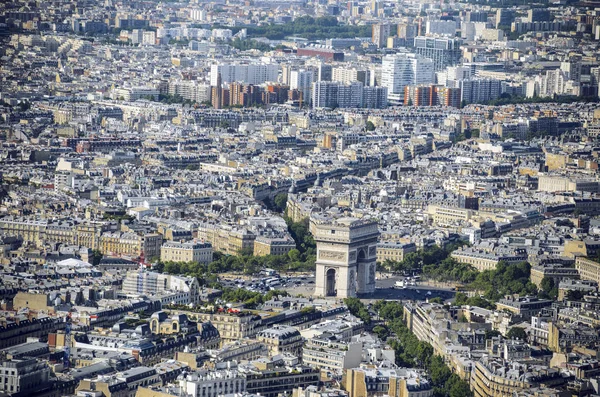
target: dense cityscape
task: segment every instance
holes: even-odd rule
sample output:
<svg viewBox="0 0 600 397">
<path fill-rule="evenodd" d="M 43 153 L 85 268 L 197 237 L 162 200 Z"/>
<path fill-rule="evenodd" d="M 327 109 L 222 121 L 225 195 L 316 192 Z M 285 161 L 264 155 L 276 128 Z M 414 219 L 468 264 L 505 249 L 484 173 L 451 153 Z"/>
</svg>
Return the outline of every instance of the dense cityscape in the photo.
<svg viewBox="0 0 600 397">
<path fill-rule="evenodd" d="M 6 0 L 0 4 L 0 397 L 600 397 L 600 102 L 600 2 L 593 0 L 349 0 Z"/>
</svg>

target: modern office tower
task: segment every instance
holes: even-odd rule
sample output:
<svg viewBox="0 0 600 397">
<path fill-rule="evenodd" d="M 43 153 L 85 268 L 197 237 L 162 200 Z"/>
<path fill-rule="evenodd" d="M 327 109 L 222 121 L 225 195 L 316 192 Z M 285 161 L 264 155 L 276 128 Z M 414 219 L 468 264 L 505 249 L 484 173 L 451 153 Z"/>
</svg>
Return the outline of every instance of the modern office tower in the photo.
<svg viewBox="0 0 600 397">
<path fill-rule="evenodd" d="M 140 29 L 133 29 L 131 32 L 130 37 L 131 43 L 134 44 L 141 44 L 143 41 L 144 31 Z"/>
<path fill-rule="evenodd" d="M 364 87 L 362 83 L 356 81 L 348 83 L 319 81 L 314 83 L 312 89 L 312 106 L 315 108 L 385 108 L 387 99 L 387 89 L 384 87 Z"/>
<path fill-rule="evenodd" d="M 459 88 L 454 88 L 438 86 L 436 87 L 437 99 L 437 105 L 441 106 L 450 107 L 456 107 L 456 108 L 460 107 L 461 101 L 461 92 Z"/>
<path fill-rule="evenodd" d="M 361 82 L 365 85 L 369 85 L 370 81 L 370 70 L 361 70 L 354 67 L 353 68 L 347 67 L 336 67 L 338 68 L 333 68 L 331 81 L 335 81 L 345 83 L 351 83 L 357 81 Z"/>
<path fill-rule="evenodd" d="M 215 86 L 217 82 L 217 77 L 220 73 L 222 82 L 223 83 L 239 82 L 249 84 L 261 84 L 265 82 L 275 82 L 278 80 L 279 70 L 279 66 L 274 64 L 259 64 L 241 65 L 223 64 L 221 65 L 212 65 L 210 76 L 211 85 Z"/>
<path fill-rule="evenodd" d="M 469 11 L 468 13 L 467 11 L 465 18 L 465 22 L 487 22 L 488 20 L 488 12 L 486 11 Z"/>
<path fill-rule="evenodd" d="M 507 9 L 503 8 L 501 8 L 497 10 L 495 24 L 496 22 L 496 28 L 502 27 L 506 27 L 511 26 L 512 22 L 514 22 L 515 16 L 515 12 L 512 10 Z"/>
<path fill-rule="evenodd" d="M 418 26 L 413 23 L 399 23 L 397 26 L 397 34 L 398 38 L 402 41 L 404 46 L 412 47 L 414 44 L 414 39 L 418 34 Z"/>
<path fill-rule="evenodd" d="M 536 8 L 537 9 L 532 9 L 528 10 L 528 12 L 526 22 L 548 22 L 552 21 L 552 16 L 549 10 Z"/>
<path fill-rule="evenodd" d="M 432 60 L 417 54 L 407 53 L 398 53 L 400 54 L 388 55 L 383 58 L 382 65 L 382 78 L 381 86 L 388 88 L 388 102 L 395 104 L 402 104 L 404 100 L 404 87 L 410 85 L 430 83 L 434 83 L 435 76 L 434 73 L 434 64 Z"/>
<path fill-rule="evenodd" d="M 577 61 L 571 61 L 569 62 L 561 62 L 560 68 L 566 75 L 567 79 L 572 80 L 578 82 L 581 80 L 582 70 L 582 63 Z"/>
<path fill-rule="evenodd" d="M 455 21 L 444 21 L 439 20 L 435 21 L 426 21 L 426 33 L 432 35 L 449 35 L 454 36 L 457 27 Z"/>
<path fill-rule="evenodd" d="M 381 109 L 387 107 L 387 103 L 388 91 L 387 87 L 372 86 L 368 86 L 363 88 L 363 108 Z"/>
<path fill-rule="evenodd" d="M 387 42 L 387 38 L 389 37 L 390 33 L 390 25 L 386 24 L 374 24 L 372 27 L 372 42 L 377 45 L 378 48 L 382 48 L 386 46 Z"/>
<path fill-rule="evenodd" d="M 433 60 L 435 71 L 440 71 L 449 66 L 452 66 L 458 64 L 461 58 L 461 53 L 460 46 L 462 43 L 460 39 L 450 38 L 440 38 L 419 36 L 415 38 L 414 43 L 416 53 Z"/>
<path fill-rule="evenodd" d="M 501 81 L 496 79 L 476 78 L 457 81 L 461 93 L 461 102 L 463 101 L 468 104 L 473 103 L 482 103 L 496 99 L 500 96 L 501 90 Z"/>
<path fill-rule="evenodd" d="M 318 75 L 317 80 L 320 81 L 332 81 L 332 65 L 321 62 L 320 61 L 318 68 Z"/>
<path fill-rule="evenodd" d="M 436 89 L 434 85 L 425 84 L 421 85 L 410 85 L 405 87 L 404 96 L 404 106 L 433 106 L 437 104 Z"/>
<path fill-rule="evenodd" d="M 315 80 L 316 74 L 314 70 L 300 69 L 302 70 L 295 70 L 291 71 L 290 76 L 290 90 L 298 90 L 302 95 L 302 103 L 310 103 L 311 99 L 311 92 L 312 84 Z"/>
<path fill-rule="evenodd" d="M 405 89 L 404 105 L 409 106 L 433 106 L 456 107 L 460 107 L 460 89 L 456 88 L 450 88 L 439 85 L 434 85 L 425 84 L 421 85 L 406 86 Z"/>
<path fill-rule="evenodd" d="M 156 32 L 152 31 L 144 31 L 143 33 L 142 40 L 142 44 L 145 45 L 155 45 L 156 43 Z"/>
</svg>

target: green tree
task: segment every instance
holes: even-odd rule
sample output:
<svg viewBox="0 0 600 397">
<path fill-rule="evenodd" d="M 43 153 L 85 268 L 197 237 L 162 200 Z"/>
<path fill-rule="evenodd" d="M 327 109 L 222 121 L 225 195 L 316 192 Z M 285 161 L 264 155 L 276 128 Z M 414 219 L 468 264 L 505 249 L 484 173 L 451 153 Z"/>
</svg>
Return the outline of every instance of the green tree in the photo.
<svg viewBox="0 0 600 397">
<path fill-rule="evenodd" d="M 300 251 L 296 249 L 293 249 L 288 252 L 288 256 L 289 258 L 292 262 L 296 262 L 301 260 L 301 255 Z"/>
<path fill-rule="evenodd" d="M 490 301 L 495 302 L 506 295 L 517 294 L 522 295 L 537 294 L 537 287 L 530 282 L 530 270 L 531 266 L 526 262 L 508 264 L 501 261 L 497 265 L 495 270 L 488 270 L 478 273 L 475 280 L 469 284 L 469 288 L 476 290 L 484 291 L 484 298 Z"/>
<path fill-rule="evenodd" d="M 368 311 L 360 299 L 353 297 L 344 299 L 344 302 L 348 308 L 351 314 L 352 314 L 360 319 L 368 326 L 371 322 L 371 317 Z"/>
<path fill-rule="evenodd" d="M 558 290 L 557 286 L 556 286 L 553 278 L 545 277 L 541 280 L 540 287 L 540 297 L 544 298 L 555 299 L 557 299 L 556 298 L 558 294 Z"/>
<path fill-rule="evenodd" d="M 566 296 L 567 300 L 572 301 L 580 301 L 583 297 L 585 295 L 583 291 L 575 290 L 568 290 L 565 296 Z"/>
<path fill-rule="evenodd" d="M 376 127 L 373 122 L 369 120 L 366 124 L 366 130 L 369 131 L 373 131 L 377 128 Z"/>
<path fill-rule="evenodd" d="M 103 257 L 103 254 L 98 250 L 93 250 L 91 260 L 92 258 L 92 265 L 94 266 L 98 266 L 100 263 Z"/>
<path fill-rule="evenodd" d="M 518 327 L 513 327 L 506 333 L 506 338 L 511 339 L 518 339 L 524 341 L 528 340 L 527 339 L 527 334 L 524 328 Z"/>
<path fill-rule="evenodd" d="M 375 333 L 381 340 L 385 341 L 389 335 L 389 329 L 384 325 L 376 325 L 373 329 L 373 333 Z"/>
<path fill-rule="evenodd" d="M 468 383 L 464 381 L 450 370 L 445 364 L 443 358 L 433 354 L 433 350 L 432 346 L 425 342 L 419 341 L 415 335 L 410 331 L 403 320 L 402 314 L 403 310 L 402 304 L 398 302 L 392 302 L 378 301 L 373 306 L 381 318 L 385 320 L 386 325 L 391 333 L 395 334 L 396 338 L 389 338 L 388 343 L 395 351 L 396 364 L 400 366 L 407 366 L 409 367 L 420 366 L 428 371 L 434 391 L 434 396 L 439 397 L 445 396 L 460 397 L 458 396 L 470 397 L 473 395 L 470 391 Z"/>
<path fill-rule="evenodd" d="M 283 193 L 280 193 L 275 196 L 274 201 L 275 206 L 279 212 L 284 212 L 286 208 L 287 202 L 287 194 Z"/>
<path fill-rule="evenodd" d="M 461 379 L 455 374 L 452 374 L 448 382 L 449 386 L 449 390 L 448 397 L 464 397 L 473 396 L 473 394 L 468 383 Z"/>
</svg>

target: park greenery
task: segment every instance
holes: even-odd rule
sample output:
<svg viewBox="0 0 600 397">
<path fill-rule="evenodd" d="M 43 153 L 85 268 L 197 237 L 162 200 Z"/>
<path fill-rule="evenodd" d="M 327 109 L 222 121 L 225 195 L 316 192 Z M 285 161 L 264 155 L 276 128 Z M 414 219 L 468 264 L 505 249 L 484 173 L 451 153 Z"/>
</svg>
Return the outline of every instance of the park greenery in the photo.
<svg viewBox="0 0 600 397">
<path fill-rule="evenodd" d="M 597 102 L 599 97 L 586 97 L 570 95 L 564 95 L 549 97 L 539 97 L 535 96 L 533 97 L 513 96 L 507 93 L 503 93 L 499 98 L 485 102 L 486 105 L 495 106 L 499 106 L 513 104 L 536 103 L 562 103 L 585 102 Z"/>
<path fill-rule="evenodd" d="M 495 302 L 507 295 L 517 294 L 520 295 L 529 295 L 537 293 L 537 287 L 530 280 L 530 272 L 531 268 L 530 264 L 526 262 L 522 262 L 514 264 L 508 264 L 502 261 L 497 264 L 496 269 L 492 270 L 486 270 L 479 273 L 474 281 L 468 285 L 468 288 L 482 292 L 483 297 L 491 302 Z"/>
<path fill-rule="evenodd" d="M 315 18 L 308 16 L 302 16 L 283 24 L 273 24 L 258 26 L 244 26 L 243 28 L 247 29 L 247 37 L 265 37 L 272 40 L 281 40 L 288 36 L 300 36 L 309 40 L 340 38 L 371 37 L 371 25 L 345 25 L 339 24 L 337 18 L 332 16 L 327 16 Z"/>
<path fill-rule="evenodd" d="M 495 269 L 478 272 L 474 280 L 466 285 L 464 289 L 474 291 L 481 295 L 469 297 L 464 292 L 457 292 L 455 299 L 455 305 L 463 305 L 476 306 L 488 309 L 495 309 L 494 303 L 507 295 L 512 295 L 516 294 L 520 296 L 537 294 L 538 290 L 535 284 L 531 283 L 530 278 L 530 271 L 531 267 L 529 263 L 525 262 L 510 264 L 503 262 L 499 262 Z M 540 297 L 556 296 L 558 292 L 552 281 L 543 281 L 539 293 Z"/>
<path fill-rule="evenodd" d="M 434 354 L 433 348 L 429 343 L 419 340 L 406 325 L 403 319 L 403 308 L 401 303 L 389 301 L 379 301 L 374 304 L 374 308 L 381 319 L 385 321 L 384 325 L 375 326 L 373 332 L 386 338 L 391 347 L 395 350 L 396 364 L 402 367 L 419 367 L 427 370 L 434 390 L 434 397 L 467 397 L 472 396 L 468 383 L 452 372 L 445 363 L 441 356 Z"/>
</svg>

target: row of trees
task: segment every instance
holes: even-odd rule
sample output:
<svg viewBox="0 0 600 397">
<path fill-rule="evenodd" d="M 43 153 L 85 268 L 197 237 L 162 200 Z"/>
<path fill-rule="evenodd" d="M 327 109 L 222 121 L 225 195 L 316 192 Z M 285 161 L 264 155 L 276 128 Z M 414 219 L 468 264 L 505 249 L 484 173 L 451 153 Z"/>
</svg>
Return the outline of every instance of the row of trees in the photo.
<svg viewBox="0 0 600 397">
<path fill-rule="evenodd" d="M 376 326 L 378 335 L 388 335 L 395 334 L 395 338 L 388 339 L 388 343 L 393 347 L 396 353 L 396 364 L 403 367 L 419 367 L 427 370 L 434 390 L 434 397 L 468 397 L 472 396 L 468 383 L 452 372 L 444 362 L 442 357 L 434 354 L 433 348 L 428 342 L 419 341 L 402 320 L 403 316 L 403 308 L 401 303 L 388 301 L 377 301 L 374 306 L 380 316 L 385 322 L 385 326 Z"/>
<path fill-rule="evenodd" d="M 247 274 L 248 275 L 256 274 L 265 268 L 269 268 L 279 271 L 311 271 L 315 269 L 315 259 L 314 255 L 305 257 L 296 249 L 292 249 L 287 255 L 277 255 L 255 256 L 250 252 L 242 252 L 238 255 L 225 255 L 219 252 L 215 252 L 213 261 L 207 265 L 195 262 L 158 262 L 155 268 L 157 271 L 177 275 L 185 275 L 197 277 L 202 285 L 210 285 L 212 281 L 216 282 L 216 275 L 220 273 L 226 273 L 230 272 Z"/>
<path fill-rule="evenodd" d="M 359 298 L 351 297 L 344 299 L 344 302 L 348 308 L 349 312 L 363 321 L 366 325 L 370 325 L 372 320 L 370 313 L 364 305 Z"/>
<path fill-rule="evenodd" d="M 265 294 L 258 292 L 254 292 L 241 288 L 227 288 L 223 290 L 222 299 L 227 302 L 242 302 L 247 309 L 255 309 L 260 305 L 276 297 L 286 297 L 290 295 L 285 290 L 271 290 Z"/>
<path fill-rule="evenodd" d="M 263 269 L 268 268 L 280 271 L 315 271 L 316 245 L 309 231 L 308 218 L 296 223 L 286 217 L 288 230 L 296 243 L 297 248 L 290 251 L 285 255 L 254 256 L 252 250 L 243 250 L 237 255 L 225 255 L 219 252 L 215 252 L 213 261 L 207 265 L 195 262 L 162 262 L 158 260 L 155 270 L 161 272 L 178 275 L 185 275 L 198 278 L 201 284 L 213 287 L 219 287 L 216 276 L 220 273 L 234 272 L 251 275 L 259 272 Z"/>
</svg>

